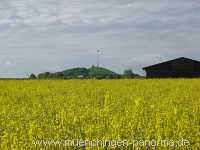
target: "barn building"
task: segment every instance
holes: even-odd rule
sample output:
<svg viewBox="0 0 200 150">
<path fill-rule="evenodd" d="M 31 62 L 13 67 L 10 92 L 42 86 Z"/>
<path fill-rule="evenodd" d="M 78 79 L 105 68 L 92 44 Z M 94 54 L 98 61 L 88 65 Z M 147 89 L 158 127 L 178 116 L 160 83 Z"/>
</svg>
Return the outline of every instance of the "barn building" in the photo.
<svg viewBox="0 0 200 150">
<path fill-rule="evenodd" d="M 175 59 L 150 66 L 144 68 L 142 69 L 146 71 L 146 77 L 149 78 L 191 78 L 200 77 L 200 61 L 198 61 L 183 57 Z"/>
</svg>

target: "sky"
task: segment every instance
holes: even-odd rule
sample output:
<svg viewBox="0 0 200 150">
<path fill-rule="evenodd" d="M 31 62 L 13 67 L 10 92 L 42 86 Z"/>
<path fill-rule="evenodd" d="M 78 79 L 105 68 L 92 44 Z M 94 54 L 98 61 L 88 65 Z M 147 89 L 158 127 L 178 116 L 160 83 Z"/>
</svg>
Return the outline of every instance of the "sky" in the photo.
<svg viewBox="0 0 200 150">
<path fill-rule="evenodd" d="M 144 74 L 142 68 L 159 62 L 173 59 L 179 57 L 188 57 L 194 59 L 200 60 L 200 0 L 0 0 L 0 77 L 25 77 L 28 73 L 53 72 L 59 71 L 74 67 L 89 67 L 96 64 L 97 60 L 96 50 L 101 50 L 100 59 L 100 66 L 106 67 L 121 74 L 126 69 L 131 69 L 137 73 Z"/>
</svg>

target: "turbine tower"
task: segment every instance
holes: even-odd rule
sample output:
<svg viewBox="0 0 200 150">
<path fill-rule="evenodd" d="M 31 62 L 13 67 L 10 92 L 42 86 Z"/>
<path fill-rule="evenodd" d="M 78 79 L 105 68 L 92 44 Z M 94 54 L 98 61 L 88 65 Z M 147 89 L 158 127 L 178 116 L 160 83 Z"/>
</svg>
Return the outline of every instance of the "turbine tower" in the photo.
<svg viewBox="0 0 200 150">
<path fill-rule="evenodd" d="M 97 50 L 97 67 L 101 66 L 100 65 L 100 57 L 101 51 L 99 50 Z"/>
</svg>

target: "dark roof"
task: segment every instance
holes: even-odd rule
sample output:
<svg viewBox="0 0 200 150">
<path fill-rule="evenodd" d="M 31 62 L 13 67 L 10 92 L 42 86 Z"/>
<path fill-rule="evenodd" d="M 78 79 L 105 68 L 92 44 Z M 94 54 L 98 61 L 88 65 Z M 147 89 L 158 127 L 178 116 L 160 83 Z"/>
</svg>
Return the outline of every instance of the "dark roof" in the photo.
<svg viewBox="0 0 200 150">
<path fill-rule="evenodd" d="M 153 67 L 157 66 L 158 65 L 165 64 L 163 63 L 168 63 L 179 60 L 188 60 L 193 62 L 200 63 L 200 61 L 195 60 L 188 58 L 184 57 L 180 57 L 180 58 L 175 59 L 163 62 L 153 65 L 149 66 L 143 68 L 143 70 Z"/>
</svg>

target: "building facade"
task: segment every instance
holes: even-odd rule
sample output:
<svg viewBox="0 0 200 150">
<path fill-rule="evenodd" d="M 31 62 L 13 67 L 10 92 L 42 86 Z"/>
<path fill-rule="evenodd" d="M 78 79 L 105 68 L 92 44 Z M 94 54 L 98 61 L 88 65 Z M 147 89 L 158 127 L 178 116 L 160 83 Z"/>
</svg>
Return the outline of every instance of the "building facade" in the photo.
<svg viewBox="0 0 200 150">
<path fill-rule="evenodd" d="M 198 61 L 183 57 L 175 59 L 150 66 L 144 68 L 142 69 L 146 71 L 146 77 L 149 78 L 191 78 L 200 77 L 200 61 Z"/>
</svg>

